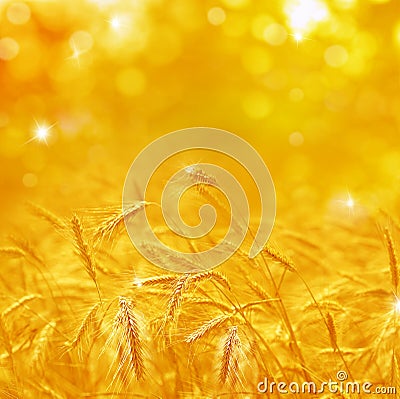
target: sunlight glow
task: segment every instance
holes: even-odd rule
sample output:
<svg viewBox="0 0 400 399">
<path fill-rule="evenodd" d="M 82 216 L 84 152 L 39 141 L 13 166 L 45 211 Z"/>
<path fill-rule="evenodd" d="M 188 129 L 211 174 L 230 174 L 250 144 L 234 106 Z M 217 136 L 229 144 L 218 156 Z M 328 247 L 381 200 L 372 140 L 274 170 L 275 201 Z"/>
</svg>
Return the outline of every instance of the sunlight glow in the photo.
<svg viewBox="0 0 400 399">
<path fill-rule="evenodd" d="M 51 125 L 48 125 L 44 123 L 40 124 L 36 119 L 35 121 L 36 127 L 34 130 L 34 136 L 24 144 L 28 144 L 34 140 L 41 142 L 44 142 L 47 146 L 47 140 L 49 136 L 50 131 L 53 126 L 55 126 L 55 123 Z"/>
<path fill-rule="evenodd" d="M 187 166 L 185 169 L 185 171 L 189 174 L 190 174 L 194 173 L 196 169 L 195 168 L 193 165 L 189 165 L 191 166 Z"/>
<path fill-rule="evenodd" d="M 109 21 L 112 28 L 117 31 L 118 30 L 121 28 L 121 22 L 119 17 L 115 16 Z"/>
<path fill-rule="evenodd" d="M 354 216 L 357 210 L 358 206 L 357 200 L 356 200 L 351 196 L 349 192 L 347 192 L 347 196 L 342 196 L 342 198 L 340 199 L 336 199 L 335 201 L 341 209 L 346 211 L 345 212 L 350 216 Z"/>
<path fill-rule="evenodd" d="M 143 284 L 141 280 L 137 278 L 135 278 L 133 282 L 133 285 L 139 288 L 143 286 Z"/>
<path fill-rule="evenodd" d="M 46 141 L 46 139 L 48 135 L 49 127 L 39 126 L 36 131 L 36 136 L 39 141 Z"/>
<path fill-rule="evenodd" d="M 329 12 L 325 3 L 319 0 L 288 0 L 285 7 L 285 11 L 288 18 L 288 23 L 291 28 L 297 32 L 308 32 L 312 30 L 316 24 L 329 18 Z M 295 39 L 297 40 L 296 36 L 299 33 L 295 33 Z"/>
<path fill-rule="evenodd" d="M 76 46 L 74 42 L 72 42 L 71 46 L 73 54 L 67 59 L 71 59 L 75 60 L 79 68 L 80 66 L 80 56 L 82 53 Z"/>
<path fill-rule="evenodd" d="M 398 313 L 400 313 L 400 299 L 397 299 L 395 305 L 394 304 L 395 308 L 395 311 Z"/>
<path fill-rule="evenodd" d="M 349 197 L 347 201 L 346 202 L 346 206 L 350 208 L 353 208 L 354 206 L 354 201 L 351 197 L 350 194 Z"/>
<path fill-rule="evenodd" d="M 296 40 L 297 43 L 303 40 L 303 35 L 300 33 L 298 32 L 293 35 L 295 40 Z"/>
</svg>

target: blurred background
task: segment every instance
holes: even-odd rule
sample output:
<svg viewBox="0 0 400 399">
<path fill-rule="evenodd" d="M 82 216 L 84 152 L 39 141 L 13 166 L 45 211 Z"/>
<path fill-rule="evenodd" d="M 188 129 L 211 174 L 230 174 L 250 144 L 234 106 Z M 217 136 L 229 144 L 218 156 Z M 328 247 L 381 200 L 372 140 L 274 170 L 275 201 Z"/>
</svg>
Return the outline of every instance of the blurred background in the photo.
<svg viewBox="0 0 400 399">
<path fill-rule="evenodd" d="M 101 203 L 120 200 L 125 176 L 134 157 L 144 146 L 164 133 L 192 126 L 209 126 L 228 130 L 246 139 L 260 152 L 270 169 L 277 190 L 278 218 L 293 214 L 302 217 L 304 206 L 325 212 L 334 202 L 350 208 L 359 206 L 395 207 L 398 192 L 400 165 L 399 132 L 400 112 L 399 69 L 400 39 L 400 6 L 397 1 L 377 0 L 288 0 L 276 1 L 242 0 L 73 0 L 67 1 L 0 1 L 0 109 L 1 205 L 2 227 L 24 223 L 18 216 L 24 200 L 32 200 L 61 213 L 76 207 L 97 206 Z"/>
</svg>

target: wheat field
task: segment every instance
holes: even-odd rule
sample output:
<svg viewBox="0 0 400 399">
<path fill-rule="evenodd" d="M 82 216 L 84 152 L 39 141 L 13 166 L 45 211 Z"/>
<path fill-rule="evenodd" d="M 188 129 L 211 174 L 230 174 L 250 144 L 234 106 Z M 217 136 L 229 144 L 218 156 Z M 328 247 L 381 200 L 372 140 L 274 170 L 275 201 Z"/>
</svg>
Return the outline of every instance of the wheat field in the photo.
<svg viewBox="0 0 400 399">
<path fill-rule="evenodd" d="M 399 69 L 400 35 L 399 3 L 394 0 L 132 0 L 0 1 L 0 265 L 0 397 L 7 399 L 146 398 L 150 399 L 299 398 L 396 398 L 400 389 L 400 310 L 399 285 L 400 224 Z M 166 159 L 151 179 L 146 195 L 139 192 L 128 207 L 121 206 L 125 178 L 133 160 L 149 143 L 172 131 L 195 126 L 207 126 L 227 130 L 248 141 L 264 159 L 275 184 L 277 214 L 270 239 L 255 259 L 247 256 L 260 220 L 260 198 L 251 176 L 234 159 L 207 151 L 194 150 Z M 233 223 L 248 232 L 243 243 L 229 259 L 215 269 L 173 274 L 170 268 L 193 269 L 178 252 L 204 252 L 220 243 L 230 223 L 229 200 L 216 188 L 208 185 L 215 177 L 193 172 L 193 165 L 207 162 L 221 166 L 238 179 L 247 196 L 251 216 L 249 226 L 236 219 Z M 160 209 L 162 189 L 175 172 L 190 165 L 194 186 L 183 194 L 179 206 L 183 219 L 193 227 L 199 222 L 198 211 L 203 204 L 214 205 L 218 218 L 210 234 L 195 240 L 181 237 L 169 230 Z M 164 268 L 151 264 L 134 248 L 125 227 L 125 221 L 145 212 L 159 241 L 178 251 L 174 257 L 152 243 L 143 243 Z M 345 382 L 371 383 L 371 392 L 295 392 L 265 391 L 266 382 L 292 384 L 337 382 L 342 376 Z"/>
<path fill-rule="evenodd" d="M 240 250 L 221 266 L 212 271 L 184 274 L 165 273 L 141 258 L 126 236 L 120 209 L 116 207 L 86 209 L 69 217 L 57 215 L 39 205 L 31 203 L 26 206 L 32 218 L 40 220 L 32 236 L 11 236 L 8 245 L 0 248 L 2 262 L 1 365 L 2 397 L 147 397 L 172 398 L 257 397 L 257 383 L 266 377 L 272 381 L 327 381 L 343 369 L 353 381 L 369 381 L 375 385 L 398 386 L 398 262 L 395 238 L 400 231 L 397 222 L 385 213 L 360 217 L 356 230 L 351 224 L 333 221 L 312 228 L 307 238 L 278 222 L 272 238 L 259 256 L 250 260 L 245 251 Z M 166 228 L 158 230 L 167 243 L 171 234 Z M 331 244 L 332 235 L 343 245 Z M 381 230 L 375 227 L 378 216 L 381 220 Z M 200 190 L 192 195 L 199 197 Z"/>
</svg>

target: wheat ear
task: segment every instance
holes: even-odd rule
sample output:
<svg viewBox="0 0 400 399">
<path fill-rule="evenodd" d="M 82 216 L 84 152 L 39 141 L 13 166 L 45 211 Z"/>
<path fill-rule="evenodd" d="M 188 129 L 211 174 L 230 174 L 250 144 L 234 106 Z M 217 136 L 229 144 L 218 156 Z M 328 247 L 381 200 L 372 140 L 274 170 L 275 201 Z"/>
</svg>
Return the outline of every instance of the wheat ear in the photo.
<svg viewBox="0 0 400 399">
<path fill-rule="evenodd" d="M 329 334 L 331 345 L 333 350 L 336 351 L 338 345 L 337 344 L 337 332 L 335 322 L 332 315 L 328 312 L 326 315 L 326 320 Z"/>
<path fill-rule="evenodd" d="M 43 266 L 44 264 L 43 260 L 29 241 L 24 238 L 20 237 L 12 236 L 10 238 L 17 247 L 21 250 L 22 250 L 25 256 L 28 256 L 39 264 Z"/>
<path fill-rule="evenodd" d="M 18 377 L 17 379 L 15 364 L 13 354 L 13 348 L 8 327 L 5 322 L 5 321 L 0 313 L 0 345 L 2 341 L 3 346 L 7 353 L 9 362 L 9 368 L 12 373 L 12 382 L 13 388 L 12 388 L 15 393 L 12 397 L 19 397 L 19 388 Z M 1 395 L 1 389 L 0 392 Z"/>
<path fill-rule="evenodd" d="M 192 182 L 196 185 L 196 189 L 197 189 L 199 193 L 202 193 L 207 189 L 209 185 L 217 186 L 217 182 L 215 177 L 208 174 L 204 171 L 198 167 L 193 165 L 194 166 L 187 167 L 186 169 L 187 175 Z"/>
<path fill-rule="evenodd" d="M 234 326 L 229 328 L 227 336 L 224 343 L 222 355 L 221 360 L 221 364 L 220 368 L 219 379 L 222 384 L 229 382 L 233 387 L 238 382 L 239 378 L 239 355 L 240 351 L 241 343 L 238 333 L 238 326 Z"/>
<path fill-rule="evenodd" d="M 43 328 L 39 334 L 37 339 L 35 348 L 33 353 L 32 362 L 33 365 L 38 366 L 43 370 L 45 361 L 47 357 L 47 351 L 49 342 L 52 335 L 56 326 L 56 321 L 51 321 Z"/>
<path fill-rule="evenodd" d="M 200 339 L 210 332 L 214 329 L 219 327 L 223 325 L 225 322 L 231 318 L 232 314 L 227 314 L 225 315 L 221 315 L 214 318 L 204 323 L 198 328 L 185 338 L 186 343 L 192 343 Z"/>
<path fill-rule="evenodd" d="M 335 312 L 345 312 L 346 310 L 342 305 L 335 301 L 327 300 L 322 300 L 317 303 L 311 302 L 307 304 L 307 305 L 303 307 L 303 311 L 315 310 L 319 310 L 317 309 L 320 308 L 328 310 Z"/>
<path fill-rule="evenodd" d="M 70 344 L 71 348 L 73 349 L 80 345 L 84 337 L 86 336 L 90 329 L 94 324 L 96 320 L 96 314 L 98 309 L 100 305 L 100 303 L 96 303 L 89 311 L 83 319 L 74 338 Z"/>
<path fill-rule="evenodd" d="M 25 252 L 21 249 L 17 247 L 6 247 L 4 248 L 0 248 L 0 256 L 2 256 L 12 258 L 18 258 L 23 257 L 25 256 Z"/>
<path fill-rule="evenodd" d="M 13 352 L 12 349 L 12 345 L 10 340 L 10 336 L 4 319 L 2 315 L 0 315 L 0 337 L 2 342 L 3 340 L 3 345 L 6 350 L 6 351 L 11 358 Z"/>
<path fill-rule="evenodd" d="M 190 274 L 183 274 L 176 282 L 173 291 L 168 301 L 167 308 L 165 316 L 165 325 L 169 321 L 174 321 L 176 318 L 176 312 L 180 309 L 182 302 L 184 293 L 187 288 L 187 282 L 190 277 Z"/>
<path fill-rule="evenodd" d="M 145 201 L 138 201 L 129 206 L 124 209 L 116 208 L 111 208 L 111 215 L 104 220 L 97 229 L 94 236 L 95 240 L 101 241 L 105 240 L 108 241 L 112 241 L 116 234 L 121 231 L 124 224 L 124 221 L 135 216 L 139 211 L 143 210 L 145 206 L 151 204 Z M 107 208 L 104 210 L 107 211 Z"/>
<path fill-rule="evenodd" d="M 386 243 L 389 258 L 389 262 L 392 281 L 392 284 L 395 291 L 397 293 L 398 286 L 399 282 L 399 276 L 398 261 L 394 243 L 394 241 L 390 232 L 389 229 L 385 228 L 384 231 L 384 236 Z"/>
<path fill-rule="evenodd" d="M 295 266 L 292 260 L 288 258 L 282 253 L 276 249 L 275 249 L 269 245 L 264 246 L 264 252 L 268 255 L 274 260 L 281 264 L 284 268 L 288 270 L 288 271 L 295 272 L 296 270 Z"/>
<path fill-rule="evenodd" d="M 124 297 L 120 297 L 119 302 L 119 310 L 114 321 L 114 334 L 119 335 L 118 350 L 119 354 L 120 352 L 119 363 L 117 372 L 120 376 L 126 366 L 133 371 L 137 380 L 143 378 L 144 374 L 143 348 L 141 343 L 139 325 L 133 310 L 133 302 L 128 298 Z"/>
<path fill-rule="evenodd" d="M 203 281 L 214 280 L 216 281 L 229 290 L 231 290 L 231 286 L 228 280 L 224 275 L 219 272 L 211 271 L 207 271 L 205 272 L 197 273 L 190 276 L 188 280 L 188 284 L 195 284 L 199 283 Z"/>
<path fill-rule="evenodd" d="M 96 273 L 96 265 L 94 257 L 92 252 L 89 246 L 85 240 L 83 236 L 83 228 L 80 220 L 77 215 L 74 215 L 71 220 L 72 228 L 74 236 L 74 242 L 77 255 L 78 254 L 82 261 L 86 271 L 95 284 L 99 297 L 101 303 L 101 296 L 99 287 L 97 282 Z"/>
<path fill-rule="evenodd" d="M 269 300 L 267 299 L 273 299 L 271 295 L 268 294 L 266 290 L 262 287 L 255 281 L 252 280 L 248 277 L 246 277 L 247 283 L 251 290 L 261 299 Z"/>
<path fill-rule="evenodd" d="M 2 316 L 5 317 L 21 307 L 34 300 L 35 299 L 41 299 L 42 297 L 41 295 L 35 294 L 30 294 L 32 295 L 27 295 L 23 297 L 16 301 L 8 307 L 2 312 Z"/>
<path fill-rule="evenodd" d="M 178 277 L 175 275 L 161 275 L 159 276 L 155 276 L 143 279 L 135 279 L 133 283 L 136 286 L 145 286 L 170 285 L 177 281 Z"/>
<path fill-rule="evenodd" d="M 39 217 L 47 222 L 57 230 L 60 231 L 64 231 L 66 227 L 67 227 L 65 221 L 60 218 L 54 214 L 52 212 L 41 206 L 32 202 L 28 202 L 27 204 L 30 209 L 31 213 Z"/>
</svg>

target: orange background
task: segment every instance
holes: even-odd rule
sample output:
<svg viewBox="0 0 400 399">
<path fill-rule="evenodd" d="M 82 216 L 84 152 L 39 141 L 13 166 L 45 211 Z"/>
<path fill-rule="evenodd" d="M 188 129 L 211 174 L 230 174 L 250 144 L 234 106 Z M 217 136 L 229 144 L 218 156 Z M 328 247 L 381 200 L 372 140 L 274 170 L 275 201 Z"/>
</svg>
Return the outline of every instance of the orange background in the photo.
<svg viewBox="0 0 400 399">
<path fill-rule="evenodd" d="M 101 1 L 1 2 L 0 59 L 0 101 L 1 211 L 3 220 L 20 224 L 17 215 L 20 203 L 27 199 L 34 200 L 54 210 L 64 212 L 72 207 L 93 206 L 103 201 L 119 201 L 126 172 L 138 151 L 155 138 L 170 131 L 192 126 L 210 126 L 229 130 L 245 138 L 262 154 L 272 174 L 278 193 L 278 209 L 284 211 L 308 205 L 325 210 L 332 199 L 346 200 L 348 193 L 365 204 L 376 207 L 394 202 L 393 188 L 397 191 L 400 162 L 398 135 L 400 101 L 398 60 L 400 47 L 399 5 L 394 1 L 352 1 L 290 0 L 279 2 L 262 2 L 247 0 L 196 1 L 179 0 Z M 54 125 L 48 132 L 47 143 L 36 138 L 38 128 Z"/>
</svg>

